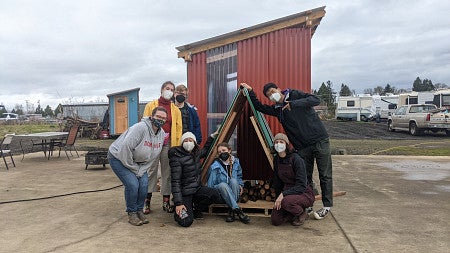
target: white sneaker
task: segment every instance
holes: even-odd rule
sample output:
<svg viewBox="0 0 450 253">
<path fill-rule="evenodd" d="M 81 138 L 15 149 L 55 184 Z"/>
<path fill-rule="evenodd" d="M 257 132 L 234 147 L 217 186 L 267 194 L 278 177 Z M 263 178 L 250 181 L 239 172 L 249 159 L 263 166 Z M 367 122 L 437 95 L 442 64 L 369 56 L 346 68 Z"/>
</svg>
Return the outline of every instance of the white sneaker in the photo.
<svg viewBox="0 0 450 253">
<path fill-rule="evenodd" d="M 316 220 L 320 220 L 326 217 L 330 211 L 330 209 L 329 209 L 322 208 L 317 211 L 318 212 L 313 212 L 314 217 Z"/>
</svg>

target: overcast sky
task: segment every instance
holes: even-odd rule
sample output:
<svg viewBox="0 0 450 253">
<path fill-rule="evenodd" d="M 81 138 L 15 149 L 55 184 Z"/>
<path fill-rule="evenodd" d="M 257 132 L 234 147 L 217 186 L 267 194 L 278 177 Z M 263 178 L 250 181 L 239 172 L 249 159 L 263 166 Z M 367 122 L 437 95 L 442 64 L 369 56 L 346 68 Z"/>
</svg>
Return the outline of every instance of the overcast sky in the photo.
<svg viewBox="0 0 450 253">
<path fill-rule="evenodd" d="M 140 99 L 147 101 L 159 97 L 161 83 L 171 79 L 177 84 L 186 82 L 186 62 L 178 57 L 176 47 L 325 5 L 326 14 L 312 39 L 312 86 L 315 90 L 324 82 L 331 80 L 338 92 L 342 82 L 361 94 L 365 88 L 384 86 L 388 83 L 397 88 L 411 88 L 416 77 L 432 79 L 433 83 L 450 84 L 450 1 L 434 0 L 415 1 L 407 0 L 390 1 L 386 0 L 320 1 L 290 0 L 264 0 L 254 1 L 238 0 L 212 1 L 78 0 L 42 0 L 38 1 L 0 0 L 0 104 L 4 104 L 9 112 L 17 104 L 22 104 L 25 108 L 27 101 L 36 107 L 39 100 L 42 107 L 49 105 L 54 109 L 60 103 L 107 101 L 107 94 L 140 87 Z"/>
</svg>

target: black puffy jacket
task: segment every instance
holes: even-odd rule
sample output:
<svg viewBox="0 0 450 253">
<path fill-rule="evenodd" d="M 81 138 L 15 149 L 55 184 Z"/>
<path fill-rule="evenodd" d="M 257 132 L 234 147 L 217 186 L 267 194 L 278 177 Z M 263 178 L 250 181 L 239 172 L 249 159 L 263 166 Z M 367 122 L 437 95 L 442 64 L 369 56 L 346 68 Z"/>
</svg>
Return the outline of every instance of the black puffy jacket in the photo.
<svg viewBox="0 0 450 253">
<path fill-rule="evenodd" d="M 171 187 L 173 198 L 173 203 L 177 206 L 182 204 L 182 196 L 195 194 L 202 184 L 201 181 L 201 165 L 200 159 L 206 156 L 213 141 L 213 137 L 208 137 L 203 149 L 196 148 L 192 153 L 187 152 L 182 146 L 177 146 L 170 148 L 168 152 L 169 162 L 171 169 Z"/>
</svg>

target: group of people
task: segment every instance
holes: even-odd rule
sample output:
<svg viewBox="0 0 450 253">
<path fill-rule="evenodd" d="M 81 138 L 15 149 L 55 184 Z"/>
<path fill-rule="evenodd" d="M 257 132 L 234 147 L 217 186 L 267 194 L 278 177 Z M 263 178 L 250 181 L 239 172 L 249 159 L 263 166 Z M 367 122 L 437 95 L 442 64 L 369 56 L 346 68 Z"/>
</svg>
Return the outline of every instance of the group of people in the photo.
<svg viewBox="0 0 450 253">
<path fill-rule="evenodd" d="M 174 213 L 174 219 L 180 226 L 189 227 L 195 219 L 203 219 L 202 211 L 213 203 L 224 203 L 229 207 L 225 222 L 232 222 L 237 219 L 246 224 L 250 222 L 250 217 L 243 212 L 238 203 L 243 190 L 242 168 L 238 158 L 234 156 L 230 145 L 224 142 L 217 145 L 217 156 L 208 170 L 207 184 L 203 185 L 201 179 L 202 158 L 206 157 L 218 131 L 208 137 L 202 149 L 199 145 L 202 141 L 199 119 L 195 108 L 187 103 L 188 89 L 183 85 L 176 86 L 169 81 L 162 85 L 160 98 L 147 104 L 141 121 L 127 129 L 109 148 L 108 157 L 112 169 L 124 185 L 126 208 L 129 223 L 138 226 L 149 222 L 146 215 L 150 212 L 152 193 L 157 191 L 158 169 L 160 167 L 160 190 L 163 197 L 163 210 L 169 213 Z M 317 219 L 323 219 L 329 212 L 332 205 L 332 187 L 331 156 L 327 134 L 313 107 L 319 103 L 319 99 L 313 95 L 294 90 L 281 91 L 274 83 L 265 84 L 263 93 L 275 104 L 267 105 L 260 103 L 249 84 L 240 84 L 247 89 L 256 110 L 278 117 L 287 135 L 279 133 L 274 136 L 274 147 L 275 151 L 273 185 L 277 195 L 271 215 L 272 225 L 279 225 L 287 221 L 296 226 L 302 225 L 308 215 Z M 317 163 L 324 207 L 315 212 L 312 208 L 315 199 L 312 178 L 315 159 Z M 173 205 L 169 202 L 172 194 Z"/>
</svg>

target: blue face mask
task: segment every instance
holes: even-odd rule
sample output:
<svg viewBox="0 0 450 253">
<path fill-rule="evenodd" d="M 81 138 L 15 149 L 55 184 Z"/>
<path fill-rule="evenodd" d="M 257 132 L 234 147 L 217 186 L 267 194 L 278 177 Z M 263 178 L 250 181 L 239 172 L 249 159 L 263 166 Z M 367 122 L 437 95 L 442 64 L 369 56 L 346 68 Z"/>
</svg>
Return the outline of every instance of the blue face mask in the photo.
<svg viewBox="0 0 450 253">
<path fill-rule="evenodd" d="M 160 119 L 152 118 L 150 118 L 150 120 L 154 126 L 158 128 L 158 129 L 161 128 L 162 125 L 164 125 L 165 121 Z"/>
</svg>

